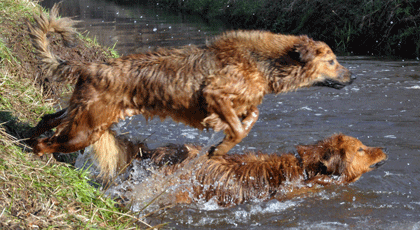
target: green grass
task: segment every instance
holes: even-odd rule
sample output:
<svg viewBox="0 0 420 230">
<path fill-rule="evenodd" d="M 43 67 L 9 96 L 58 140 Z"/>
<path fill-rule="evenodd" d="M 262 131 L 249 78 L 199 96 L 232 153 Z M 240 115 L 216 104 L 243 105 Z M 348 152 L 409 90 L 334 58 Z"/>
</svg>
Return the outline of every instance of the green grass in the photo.
<svg viewBox="0 0 420 230">
<path fill-rule="evenodd" d="M 46 113 L 50 113 L 54 112 L 52 100 L 48 100 L 47 98 L 44 98 L 42 92 L 34 86 L 34 84 L 30 81 L 23 81 L 12 74 L 3 69 L 3 71 L 0 71 L 0 111 L 9 111 L 13 112 L 16 117 L 19 117 L 21 122 L 33 123 L 34 121 L 38 120 L 40 116 Z"/>
<path fill-rule="evenodd" d="M 26 17 L 32 14 L 34 9 L 37 5 L 37 1 L 29 0 L 14 0 L 16 1 L 10 0 L 3 0 L 1 1 L 0 2 L 0 7 L 1 11 L 6 12 L 7 12 L 7 17 L 9 18 Z M 0 22 L 4 22 L 5 17 L 1 18 L 0 17 Z"/>
<path fill-rule="evenodd" d="M 5 45 L 3 41 L 0 38 L 0 63 L 2 63 L 6 61 L 10 63 L 11 64 L 18 64 L 18 62 L 14 56 L 13 55 L 9 48 Z"/>
<path fill-rule="evenodd" d="M 119 208 L 116 202 L 108 198 L 104 197 L 103 193 L 92 186 L 88 172 L 76 170 L 67 164 L 57 162 L 52 158 L 38 159 L 25 152 L 22 146 L 17 145 L 18 141 L 7 134 L 4 129 L 0 131 L 0 157 L 0 168 L 2 172 L 0 179 L 1 196 L 0 203 L 0 223 L 0 227 L 17 227 L 28 228 L 36 226 L 43 228 L 51 227 L 86 228 L 117 229 L 134 229 L 140 227 L 136 223 L 140 220 L 125 210 Z M 142 227 L 151 227 L 146 225 Z"/>
<path fill-rule="evenodd" d="M 89 37 L 89 32 L 85 33 L 87 34 L 79 34 L 79 38 L 84 41 L 87 47 L 96 47 L 101 45 L 97 42 L 96 37 L 93 38 L 93 39 Z M 116 58 L 121 57 L 115 49 L 115 47 L 117 43 L 116 43 L 111 47 L 104 48 L 107 50 L 106 55 L 107 58 Z"/>
</svg>

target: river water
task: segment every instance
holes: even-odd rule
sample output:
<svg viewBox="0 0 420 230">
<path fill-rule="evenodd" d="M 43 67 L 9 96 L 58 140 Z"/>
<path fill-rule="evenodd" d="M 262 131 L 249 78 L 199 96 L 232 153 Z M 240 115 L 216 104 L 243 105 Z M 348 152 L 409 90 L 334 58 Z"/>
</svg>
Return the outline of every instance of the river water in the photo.
<svg viewBox="0 0 420 230">
<path fill-rule="evenodd" d="M 341 90 L 317 87 L 299 90 L 295 92 L 276 96 L 268 94 L 260 108 L 260 118 L 250 133 L 233 151 L 242 151 L 246 149 L 257 149 L 269 152 L 292 150 L 296 144 L 309 144 L 338 132 L 359 138 L 365 145 L 386 147 L 389 158 L 387 164 L 372 172 L 363 175 L 360 180 L 347 186 L 334 186 L 322 189 L 317 193 L 284 201 L 251 202 L 231 208 L 222 208 L 210 202 L 197 204 L 176 206 L 147 219 L 152 224 L 168 222 L 167 227 L 178 229 L 420 229 L 420 64 L 418 60 L 387 59 L 374 57 L 344 56 L 339 58 L 340 63 L 351 70 L 358 78 L 353 84 Z M 128 6 L 118 6 L 111 2 L 90 0 L 68 0 L 63 2 L 62 16 L 73 16 L 82 22 L 78 25 L 79 31 L 89 31 L 89 35 L 103 45 L 114 46 L 120 54 L 140 52 L 160 46 L 176 46 L 194 44 L 203 44 L 207 38 L 224 30 L 222 25 L 208 25 L 199 18 L 173 13 L 164 12 L 154 7 L 142 5 Z M 157 119 L 146 123 L 140 115 L 120 123 L 115 127 L 121 132 L 125 132 L 132 139 L 146 140 L 149 147 L 155 147 L 170 143 L 198 143 L 205 145 L 214 140 L 213 132 L 200 132 L 192 128 L 168 120 L 161 122 Z M 123 185 L 144 191 L 150 191 L 146 186 L 156 186 L 142 181 L 138 181 Z M 136 162 L 131 178 L 143 178 L 138 175 L 145 172 L 140 167 L 148 162 Z M 54 1 L 43 1 L 43 6 L 50 7 Z M 121 187 L 109 189 L 110 194 L 116 193 Z M 139 209 L 142 203 L 133 204 L 133 211 Z M 134 200 L 145 202 L 140 197 Z M 216 139 L 220 138 L 221 134 L 216 134 Z M 143 187 L 133 186 L 140 183 Z"/>
</svg>

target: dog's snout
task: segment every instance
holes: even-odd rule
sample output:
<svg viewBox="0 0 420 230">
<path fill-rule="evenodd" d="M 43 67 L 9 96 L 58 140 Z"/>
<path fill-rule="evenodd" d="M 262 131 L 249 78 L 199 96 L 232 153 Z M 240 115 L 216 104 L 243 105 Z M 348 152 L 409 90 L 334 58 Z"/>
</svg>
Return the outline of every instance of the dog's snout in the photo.
<svg viewBox="0 0 420 230">
<path fill-rule="evenodd" d="M 356 78 L 356 77 L 353 73 L 349 71 L 350 79 L 349 78 L 349 83 L 347 84 L 352 84 L 353 82 Z"/>
</svg>

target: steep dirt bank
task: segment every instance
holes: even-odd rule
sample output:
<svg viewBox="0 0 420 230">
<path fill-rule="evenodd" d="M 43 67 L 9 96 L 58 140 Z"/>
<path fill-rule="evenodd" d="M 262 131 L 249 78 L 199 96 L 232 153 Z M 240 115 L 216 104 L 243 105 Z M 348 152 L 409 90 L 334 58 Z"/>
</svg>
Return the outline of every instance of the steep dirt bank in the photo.
<svg viewBox="0 0 420 230">
<path fill-rule="evenodd" d="M 131 229 L 141 227 L 152 227 L 145 223 L 138 225 L 141 221 L 111 199 L 105 197 L 101 191 L 93 187 L 88 174 L 74 169 L 70 164 L 57 162 L 52 156 L 38 157 L 32 154 L 30 148 L 25 145 L 25 133 L 39 121 L 40 117 L 46 113 L 54 112 L 59 105 L 59 98 L 71 90 L 71 86 L 63 82 L 59 83 L 51 81 L 39 66 L 28 35 L 27 23 L 32 21 L 32 15 L 39 12 L 39 6 L 33 0 L 1 0 L 0 5 L 0 173 L 0 229 L 92 229 Z M 75 59 L 88 61 L 93 60 L 102 61 L 112 54 L 107 50 L 79 36 L 77 46 L 70 48 L 64 47 L 60 37 L 52 35 L 51 39 L 54 52 L 64 59 L 70 60 Z"/>
</svg>

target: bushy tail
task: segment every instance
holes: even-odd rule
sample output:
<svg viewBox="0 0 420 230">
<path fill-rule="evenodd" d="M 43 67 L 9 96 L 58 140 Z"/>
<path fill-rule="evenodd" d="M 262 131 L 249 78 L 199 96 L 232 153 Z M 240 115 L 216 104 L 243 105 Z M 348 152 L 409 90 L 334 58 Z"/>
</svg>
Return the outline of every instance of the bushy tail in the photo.
<svg viewBox="0 0 420 230">
<path fill-rule="evenodd" d="M 92 145 L 94 153 L 95 160 L 98 164 L 100 172 L 99 176 L 103 178 L 105 181 L 112 178 L 121 172 L 130 164 L 134 157 L 138 154 L 141 149 L 145 147 L 142 143 L 133 143 L 127 140 L 121 139 L 117 139 L 112 131 L 108 129 L 100 138 L 99 140 Z"/>
<path fill-rule="evenodd" d="M 56 78 L 56 80 L 60 80 L 65 74 L 69 72 L 70 68 L 66 63 L 66 61 L 62 60 L 53 54 L 50 49 L 49 41 L 47 37 L 48 32 L 55 32 L 61 34 L 65 43 L 67 46 L 74 43 L 76 31 L 73 27 L 75 23 L 74 21 L 68 18 L 58 18 L 58 11 L 59 9 L 58 4 L 55 4 L 51 10 L 49 17 L 43 12 L 41 11 L 39 16 L 34 14 L 34 18 L 35 22 L 34 25 L 28 25 L 29 27 L 30 35 L 32 39 L 32 43 L 36 50 L 36 54 L 41 58 L 42 64 L 48 71 L 48 73 L 54 75 Z"/>
</svg>

